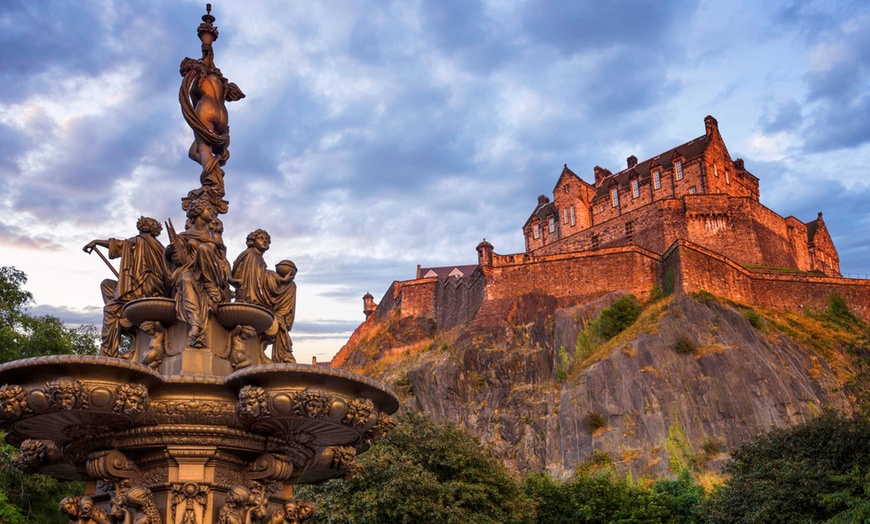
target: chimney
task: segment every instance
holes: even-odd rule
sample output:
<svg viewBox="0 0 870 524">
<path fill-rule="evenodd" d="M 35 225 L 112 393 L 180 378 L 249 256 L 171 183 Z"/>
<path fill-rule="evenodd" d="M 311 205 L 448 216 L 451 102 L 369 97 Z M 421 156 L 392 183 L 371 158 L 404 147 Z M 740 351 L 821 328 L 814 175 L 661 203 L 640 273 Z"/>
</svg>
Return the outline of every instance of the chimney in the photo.
<svg viewBox="0 0 870 524">
<path fill-rule="evenodd" d="M 706 134 L 707 137 L 711 137 L 714 132 L 718 132 L 718 122 L 713 116 L 709 115 L 704 118 Z"/>
<path fill-rule="evenodd" d="M 734 161 L 735 168 L 739 171 L 745 171 L 745 166 L 743 158 L 739 158 Z"/>
<path fill-rule="evenodd" d="M 312 356 L 312 365 L 317 365 L 317 360 L 316 356 Z"/>
<path fill-rule="evenodd" d="M 594 166 L 594 183 L 595 187 L 598 187 L 605 176 L 605 170 L 599 166 Z"/>
<path fill-rule="evenodd" d="M 538 206 L 541 206 L 550 202 L 550 198 L 545 195 L 540 195 L 538 198 Z"/>
<path fill-rule="evenodd" d="M 637 157 L 633 155 L 632 155 L 627 158 L 627 168 L 630 169 L 636 166 L 637 164 Z"/>
</svg>

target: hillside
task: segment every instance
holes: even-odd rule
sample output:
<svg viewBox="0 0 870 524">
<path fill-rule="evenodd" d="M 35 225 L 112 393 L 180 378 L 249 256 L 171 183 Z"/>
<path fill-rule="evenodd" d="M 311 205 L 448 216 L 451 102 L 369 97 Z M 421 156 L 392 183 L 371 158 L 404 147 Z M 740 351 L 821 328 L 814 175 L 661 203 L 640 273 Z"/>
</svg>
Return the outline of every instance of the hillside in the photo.
<svg viewBox="0 0 870 524">
<path fill-rule="evenodd" d="M 567 478 L 577 466 L 603 452 L 633 476 L 660 477 L 690 466 L 698 471 L 716 470 L 730 449 L 762 432 L 812 419 L 828 408 L 851 412 L 865 394 L 860 376 L 866 371 L 867 351 L 862 344 L 863 325 L 835 300 L 827 312 L 814 315 L 748 308 L 703 292 L 692 296 L 668 297 L 644 305 L 638 319 L 608 341 L 614 312 L 634 301 L 622 293 L 610 293 L 579 305 L 562 304 L 554 297 L 535 292 L 482 308 L 473 321 L 443 332 L 429 318 L 393 315 L 379 321 L 374 315 L 359 327 L 332 364 L 366 374 L 392 385 L 402 397 L 404 409 L 422 410 L 436 419 L 454 420 L 489 444 L 511 467 L 546 472 Z"/>
</svg>

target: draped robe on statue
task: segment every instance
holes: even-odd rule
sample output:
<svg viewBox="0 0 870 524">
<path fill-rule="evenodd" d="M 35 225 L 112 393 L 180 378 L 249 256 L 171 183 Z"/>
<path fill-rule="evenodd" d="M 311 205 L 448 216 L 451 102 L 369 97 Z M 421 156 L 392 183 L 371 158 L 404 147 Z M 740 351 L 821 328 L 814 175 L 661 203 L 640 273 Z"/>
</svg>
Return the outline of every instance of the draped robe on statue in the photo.
<svg viewBox="0 0 870 524">
<path fill-rule="evenodd" d="M 288 281 L 273 271 L 269 270 L 260 250 L 250 246 L 235 259 L 233 266 L 233 278 L 242 282 L 235 292 L 238 301 L 259 305 L 272 311 L 275 315 L 279 328 L 272 341 L 269 337 L 265 342 L 273 342 L 273 357 L 276 362 L 295 362 L 292 356 L 292 342 L 288 333 L 294 323 L 296 304 L 296 284 L 292 280 Z"/>
<path fill-rule="evenodd" d="M 212 232 L 191 229 L 178 234 L 176 243 L 167 249 L 167 257 L 175 266 L 171 276 L 172 283 L 176 290 L 175 300 L 177 317 L 191 326 L 191 345 L 201 347 L 205 346 L 205 332 L 208 322 L 208 313 L 215 311 L 218 303 L 229 299 L 228 281 L 229 277 L 224 256 L 225 248 Z M 179 249 L 181 253 L 175 253 L 174 249 Z"/>
<path fill-rule="evenodd" d="M 119 280 L 106 279 L 101 284 L 101 291 L 104 302 L 104 317 L 101 335 L 101 354 L 114 357 L 118 355 L 118 349 L 120 333 L 120 322 L 124 306 L 129 301 L 145 297 L 166 296 L 166 271 L 163 259 L 164 246 L 151 234 L 140 234 L 132 238 L 124 240 L 108 239 L 108 258 L 121 258 Z"/>
</svg>

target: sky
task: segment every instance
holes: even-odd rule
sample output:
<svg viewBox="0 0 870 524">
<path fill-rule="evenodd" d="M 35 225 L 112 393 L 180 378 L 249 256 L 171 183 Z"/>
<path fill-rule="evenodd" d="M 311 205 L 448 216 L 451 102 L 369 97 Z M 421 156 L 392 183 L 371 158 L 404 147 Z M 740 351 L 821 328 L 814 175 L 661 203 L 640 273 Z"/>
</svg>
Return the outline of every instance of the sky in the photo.
<svg viewBox="0 0 870 524">
<path fill-rule="evenodd" d="M 595 164 L 618 172 L 631 154 L 643 160 L 703 134 L 705 114 L 715 115 L 729 152 L 761 180 L 761 202 L 780 214 L 810 221 L 821 211 L 838 248 L 843 275 L 870 275 L 870 3 L 832 0 L 797 2 L 659 0 L 563 1 L 227 1 L 212 1 L 219 37 L 214 46 L 216 66 L 247 95 L 228 105 L 232 141 L 225 179 L 229 213 L 222 216 L 230 261 L 243 250 L 246 233 L 261 227 L 272 235 L 272 248 L 264 255 L 270 266 L 287 257 L 298 264 L 298 310 L 292 336 L 298 361 L 329 360 L 363 318 L 361 296 L 370 291 L 378 302 L 394 280 L 413 279 L 417 267 L 476 263 L 476 245 L 485 237 L 500 255 L 524 251 L 521 229 L 541 194 L 550 194 L 564 164 L 590 183 Z M 112 276 L 99 258 L 81 252 L 89 240 L 132 237 L 140 214 L 184 224 L 179 198 L 198 185 L 199 166 L 186 157 L 192 137 L 178 106 L 180 60 L 202 56 L 196 32 L 205 2 L 155 0 L 86 2 L 6 0 L 0 6 L 0 263 L 26 272 L 35 314 L 54 314 L 71 325 L 101 322 L 100 280 Z"/>
</svg>

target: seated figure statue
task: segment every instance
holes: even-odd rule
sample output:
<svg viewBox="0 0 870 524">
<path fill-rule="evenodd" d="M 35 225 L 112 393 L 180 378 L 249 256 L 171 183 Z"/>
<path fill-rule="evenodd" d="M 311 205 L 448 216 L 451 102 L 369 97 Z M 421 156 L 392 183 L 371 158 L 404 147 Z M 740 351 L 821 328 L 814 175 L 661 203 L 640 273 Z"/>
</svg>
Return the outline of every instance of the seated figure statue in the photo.
<svg viewBox="0 0 870 524">
<path fill-rule="evenodd" d="M 234 261 L 232 275 L 239 283 L 235 293 L 236 300 L 262 306 L 272 311 L 278 324 L 278 332 L 271 336 L 265 335 L 261 338 L 261 344 L 273 343 L 273 361 L 295 363 L 289 331 L 292 327 L 295 316 L 296 303 L 295 264 L 287 259 L 276 266 L 276 271 L 268 270 L 263 255 L 270 247 L 271 239 L 268 233 L 260 228 L 248 234 L 246 241 L 247 247 Z"/>
<path fill-rule="evenodd" d="M 164 256 L 171 271 L 170 280 L 175 294 L 176 310 L 178 319 L 188 324 L 189 347 L 203 348 L 208 346 L 209 313 L 215 313 L 218 303 L 231 299 L 229 265 L 225 258 L 226 249 L 219 234 L 213 224 L 217 214 L 214 207 L 205 196 L 192 201 L 187 210 L 187 228 L 183 233 L 171 234 L 170 245 L 166 248 Z"/>
<path fill-rule="evenodd" d="M 84 246 L 83 250 L 87 253 L 93 252 L 97 245 L 107 248 L 109 258 L 121 258 L 118 280 L 106 279 L 100 284 L 104 303 L 100 355 L 117 357 L 121 331 L 121 320 L 124 306 L 130 301 L 146 297 L 162 297 L 167 295 L 166 283 L 167 273 L 163 258 L 164 247 L 157 238 L 163 229 L 157 220 L 147 217 L 140 217 L 137 223 L 138 235 L 125 240 L 111 238 L 103 240 L 95 239 Z"/>
</svg>

